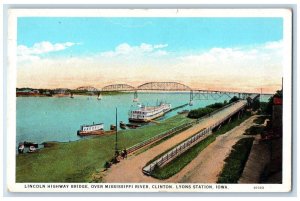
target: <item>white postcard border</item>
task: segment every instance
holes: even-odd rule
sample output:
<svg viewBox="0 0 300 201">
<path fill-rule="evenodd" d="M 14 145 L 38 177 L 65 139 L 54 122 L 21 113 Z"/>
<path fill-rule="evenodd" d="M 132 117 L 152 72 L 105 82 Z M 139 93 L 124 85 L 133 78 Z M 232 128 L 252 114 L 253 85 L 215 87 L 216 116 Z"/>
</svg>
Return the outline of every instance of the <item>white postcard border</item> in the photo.
<svg viewBox="0 0 300 201">
<path fill-rule="evenodd" d="M 292 76 L 291 72 L 292 66 L 292 49 L 291 42 L 292 29 L 291 10 L 287 9 L 234 9 L 234 13 L 229 9 L 129 9 L 36 9 L 9 9 L 8 28 L 8 43 L 7 96 L 7 129 L 7 184 L 10 192 L 287 192 L 291 190 L 291 152 L 292 140 L 291 118 L 292 110 L 291 106 L 292 88 Z M 283 39 L 285 56 L 284 54 L 283 85 L 284 94 L 283 99 L 283 125 L 285 137 L 283 139 L 283 184 L 208 184 L 213 186 L 213 189 L 180 189 L 176 188 L 179 184 L 168 184 L 164 183 L 158 184 L 135 184 L 129 183 L 126 185 L 150 185 L 149 189 L 135 188 L 91 188 L 93 184 L 51 183 L 51 185 L 69 185 L 69 188 L 25 188 L 31 185 L 49 185 L 49 183 L 45 184 L 41 183 L 15 183 L 16 163 L 15 159 L 16 151 L 15 149 L 16 145 L 16 84 L 17 75 L 16 71 L 17 23 L 17 17 L 39 17 L 37 16 L 52 17 L 282 17 L 284 20 L 284 30 Z M 71 185 L 88 185 L 89 188 L 71 188 Z M 157 188 L 152 185 L 171 185 L 173 188 Z M 217 188 L 218 185 L 227 186 L 227 189 Z M 96 185 L 117 185 L 105 183 Z M 191 188 L 195 184 L 190 184 Z M 207 184 L 198 184 L 202 186 Z"/>
</svg>

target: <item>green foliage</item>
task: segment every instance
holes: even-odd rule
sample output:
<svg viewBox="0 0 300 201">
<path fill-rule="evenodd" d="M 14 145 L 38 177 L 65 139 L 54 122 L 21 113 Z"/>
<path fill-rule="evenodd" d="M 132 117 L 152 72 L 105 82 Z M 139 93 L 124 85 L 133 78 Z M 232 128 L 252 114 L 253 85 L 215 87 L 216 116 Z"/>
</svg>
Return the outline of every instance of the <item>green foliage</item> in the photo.
<svg viewBox="0 0 300 201">
<path fill-rule="evenodd" d="M 260 102 L 260 107 L 263 114 L 266 114 L 266 111 L 268 103 L 266 102 Z"/>
<path fill-rule="evenodd" d="M 237 183 L 243 171 L 246 162 L 250 153 L 254 138 L 252 137 L 250 138 L 245 138 L 241 139 L 234 145 L 232 150 L 230 154 L 225 160 L 225 164 L 221 173 L 218 179 L 217 183 Z"/>
<path fill-rule="evenodd" d="M 253 111 L 258 111 L 256 110 L 260 109 L 260 103 L 259 99 L 255 99 L 252 104 L 252 107 Z"/>
<path fill-rule="evenodd" d="M 278 97 L 281 98 L 283 97 L 283 93 L 282 90 L 278 90 L 272 97 L 270 97 L 268 102 L 266 106 L 263 111 L 265 114 L 272 115 L 273 109 L 273 101 L 274 97 Z"/>
<path fill-rule="evenodd" d="M 275 97 L 282 98 L 283 96 L 283 91 L 281 90 L 277 90 L 275 94 L 274 95 Z"/>
<path fill-rule="evenodd" d="M 206 107 L 206 108 L 210 108 L 217 109 L 221 108 L 226 105 L 223 103 L 215 103 L 207 106 Z"/>
<path fill-rule="evenodd" d="M 235 102 L 239 100 L 240 99 L 236 96 L 232 97 L 229 101 L 229 104 Z"/>
<path fill-rule="evenodd" d="M 195 110 L 191 110 L 188 114 L 188 117 L 190 118 L 197 119 L 195 118 L 200 118 L 214 111 L 216 109 L 211 108 L 207 107 L 209 108 L 200 108 Z"/>
<path fill-rule="evenodd" d="M 200 118 L 208 114 L 213 112 L 214 111 L 223 107 L 228 103 L 224 101 L 224 103 L 216 103 L 209 105 L 208 105 L 204 108 L 200 108 L 193 110 L 192 110 L 188 113 L 188 117 L 191 118 L 195 119 Z"/>
</svg>

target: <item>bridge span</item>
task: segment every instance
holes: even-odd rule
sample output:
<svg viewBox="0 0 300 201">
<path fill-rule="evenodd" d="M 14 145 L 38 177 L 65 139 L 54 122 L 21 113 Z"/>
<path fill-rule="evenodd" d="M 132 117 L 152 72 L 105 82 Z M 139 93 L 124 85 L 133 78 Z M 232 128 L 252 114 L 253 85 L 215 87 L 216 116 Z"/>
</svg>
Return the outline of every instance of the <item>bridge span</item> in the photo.
<svg viewBox="0 0 300 201">
<path fill-rule="evenodd" d="M 194 89 L 184 84 L 177 82 L 148 82 L 135 87 L 128 84 L 114 84 L 108 85 L 98 90 L 95 88 L 90 86 L 88 87 L 80 87 L 76 89 L 86 89 L 96 91 L 100 94 L 102 92 L 133 92 L 134 96 L 133 100 L 134 102 L 138 101 L 138 92 L 152 91 L 175 92 L 186 92 L 190 94 L 190 104 L 192 104 L 193 100 L 205 100 L 214 99 L 216 100 L 224 96 L 231 98 L 234 96 L 236 96 L 242 99 L 246 99 L 248 97 L 253 94 L 258 94 L 256 93 L 241 92 L 231 91 L 222 91 L 212 90 L 198 89 Z"/>
</svg>

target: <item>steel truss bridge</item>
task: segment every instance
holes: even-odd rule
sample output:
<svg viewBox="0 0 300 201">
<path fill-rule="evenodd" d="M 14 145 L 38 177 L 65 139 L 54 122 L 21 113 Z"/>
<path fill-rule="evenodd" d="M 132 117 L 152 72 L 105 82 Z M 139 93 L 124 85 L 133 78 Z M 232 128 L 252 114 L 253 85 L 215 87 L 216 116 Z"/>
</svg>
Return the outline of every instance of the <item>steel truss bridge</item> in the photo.
<svg viewBox="0 0 300 201">
<path fill-rule="evenodd" d="M 214 99 L 216 100 L 224 96 L 231 98 L 235 96 L 240 97 L 238 98 L 244 99 L 252 95 L 258 93 L 237 92 L 231 91 L 218 91 L 212 90 L 194 89 L 184 84 L 176 82 L 148 82 L 143 84 L 136 87 L 126 84 L 114 84 L 108 85 L 106 86 L 101 89 L 95 89 L 97 88 L 91 86 L 85 87 L 78 87 L 77 90 L 80 89 L 88 89 L 91 91 L 97 91 L 98 93 L 105 92 L 134 92 L 134 101 L 138 101 L 138 92 L 155 91 L 181 92 L 186 92 L 190 94 L 190 103 L 194 100 L 205 100 Z"/>
</svg>

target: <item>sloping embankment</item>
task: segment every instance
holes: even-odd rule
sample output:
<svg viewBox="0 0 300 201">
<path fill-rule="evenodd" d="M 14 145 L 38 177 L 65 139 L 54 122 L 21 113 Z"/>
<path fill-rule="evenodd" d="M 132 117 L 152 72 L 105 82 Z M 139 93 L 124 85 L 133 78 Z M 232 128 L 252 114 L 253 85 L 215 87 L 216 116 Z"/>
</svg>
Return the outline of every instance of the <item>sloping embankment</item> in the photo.
<svg viewBox="0 0 300 201">
<path fill-rule="evenodd" d="M 262 174 L 267 164 L 269 163 L 270 159 L 270 153 L 269 149 L 268 144 L 260 142 L 259 141 L 259 135 L 257 135 L 253 143 L 253 145 L 249 156 L 245 166 L 241 177 L 238 182 L 239 183 L 260 183 L 261 174 Z"/>
</svg>

